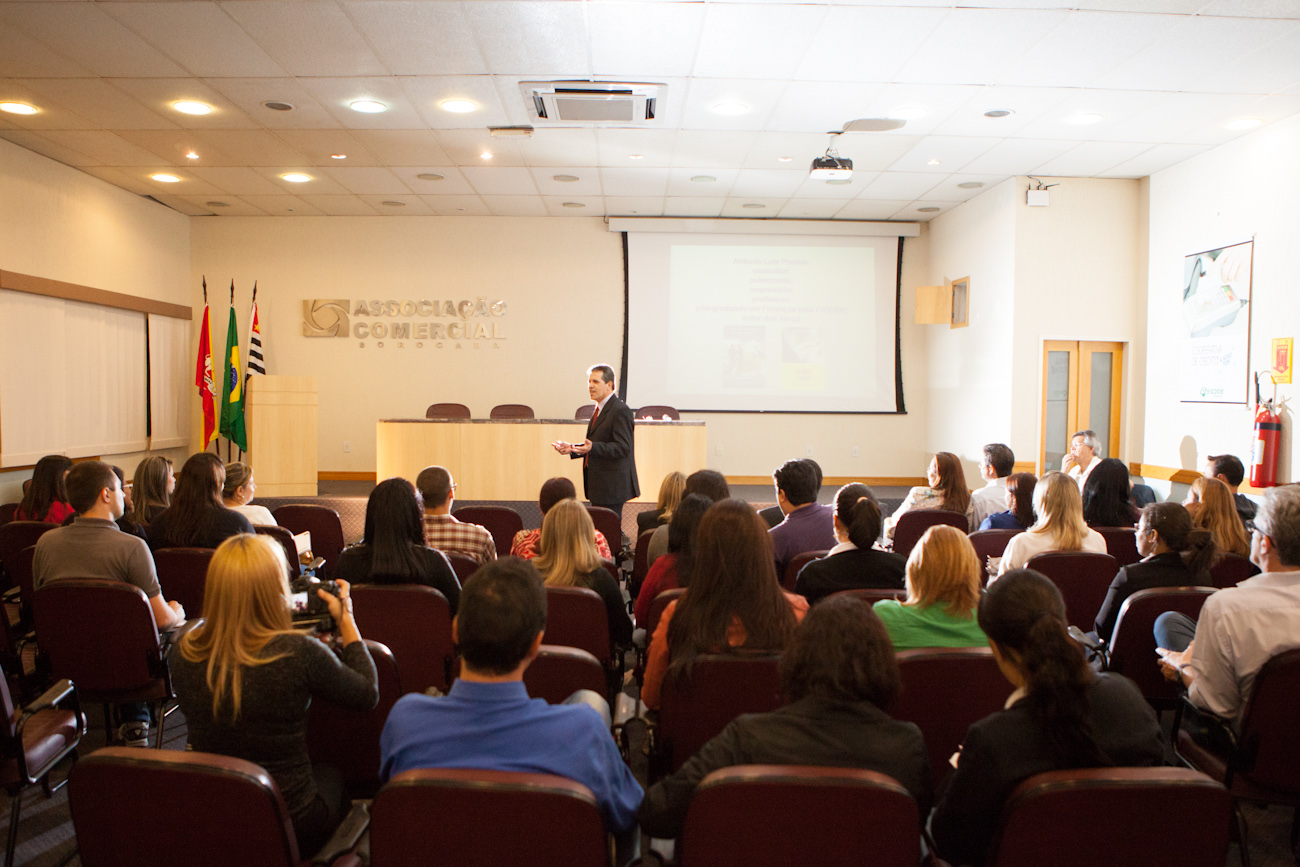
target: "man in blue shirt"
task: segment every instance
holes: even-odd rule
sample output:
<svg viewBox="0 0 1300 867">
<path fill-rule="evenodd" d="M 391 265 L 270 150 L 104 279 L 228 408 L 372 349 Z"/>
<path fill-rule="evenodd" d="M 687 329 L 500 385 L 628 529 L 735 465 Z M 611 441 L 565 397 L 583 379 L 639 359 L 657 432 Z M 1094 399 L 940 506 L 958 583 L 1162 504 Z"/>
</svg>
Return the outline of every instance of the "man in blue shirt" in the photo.
<svg viewBox="0 0 1300 867">
<path fill-rule="evenodd" d="M 483 565 L 464 585 L 452 632 L 462 656 L 461 674 L 445 697 L 407 694 L 392 707 L 381 738 L 383 780 L 416 768 L 459 768 L 555 774 L 587 786 L 594 794 L 608 830 L 617 834 L 632 830 L 643 791 L 622 759 L 602 715 L 585 704 L 548 705 L 544 700 L 529 698 L 522 680 L 524 671 L 540 651 L 546 620 L 546 594 L 542 579 L 530 562 L 508 558 Z"/>
</svg>

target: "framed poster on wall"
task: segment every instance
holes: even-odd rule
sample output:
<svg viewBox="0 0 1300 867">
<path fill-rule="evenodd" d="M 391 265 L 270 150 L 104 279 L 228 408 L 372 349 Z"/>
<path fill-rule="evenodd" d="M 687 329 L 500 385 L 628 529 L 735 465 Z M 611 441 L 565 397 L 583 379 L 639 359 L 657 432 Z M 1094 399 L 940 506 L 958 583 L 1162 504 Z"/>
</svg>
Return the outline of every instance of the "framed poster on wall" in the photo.
<svg viewBox="0 0 1300 867">
<path fill-rule="evenodd" d="M 1253 245 L 1251 241 L 1185 256 L 1182 290 L 1182 334 L 1179 363 L 1179 393 L 1181 402 L 1224 403 L 1246 404 L 1249 399 L 1249 370 L 1250 309 Z"/>
</svg>

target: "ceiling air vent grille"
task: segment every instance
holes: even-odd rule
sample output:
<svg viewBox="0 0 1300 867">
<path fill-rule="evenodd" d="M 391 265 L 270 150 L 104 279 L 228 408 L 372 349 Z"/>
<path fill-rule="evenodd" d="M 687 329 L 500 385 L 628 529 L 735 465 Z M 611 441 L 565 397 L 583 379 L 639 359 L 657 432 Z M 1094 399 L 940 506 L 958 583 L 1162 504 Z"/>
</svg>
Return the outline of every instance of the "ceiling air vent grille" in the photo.
<svg viewBox="0 0 1300 867">
<path fill-rule="evenodd" d="M 530 117 L 535 123 L 571 126 L 576 125 L 639 126 L 654 124 L 666 91 L 666 85 L 649 83 L 572 81 L 534 82 L 520 82 Z"/>
</svg>

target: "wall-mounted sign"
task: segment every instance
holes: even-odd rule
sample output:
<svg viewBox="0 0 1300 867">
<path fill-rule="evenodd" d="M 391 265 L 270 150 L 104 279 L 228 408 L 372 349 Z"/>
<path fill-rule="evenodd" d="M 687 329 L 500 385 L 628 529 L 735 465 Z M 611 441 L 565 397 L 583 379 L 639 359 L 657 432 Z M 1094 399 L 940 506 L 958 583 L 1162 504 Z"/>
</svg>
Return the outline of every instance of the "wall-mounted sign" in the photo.
<svg viewBox="0 0 1300 867">
<path fill-rule="evenodd" d="M 1293 338 L 1276 338 L 1271 341 L 1272 379 L 1275 384 L 1291 384 L 1293 361 L 1292 357 L 1293 349 Z"/>
<path fill-rule="evenodd" d="M 1181 334 L 1179 393 L 1181 402 L 1244 403 L 1248 401 L 1251 284 L 1253 241 L 1185 256 L 1183 284 L 1180 288 L 1184 326 Z"/>
<path fill-rule="evenodd" d="M 367 341 L 377 348 L 451 348 L 498 348 L 506 336 L 503 319 L 507 311 L 506 301 L 480 297 L 475 300 L 375 300 L 311 299 L 303 301 L 303 336 L 314 338 L 343 338 L 356 340 L 360 348 L 367 348 Z"/>
</svg>

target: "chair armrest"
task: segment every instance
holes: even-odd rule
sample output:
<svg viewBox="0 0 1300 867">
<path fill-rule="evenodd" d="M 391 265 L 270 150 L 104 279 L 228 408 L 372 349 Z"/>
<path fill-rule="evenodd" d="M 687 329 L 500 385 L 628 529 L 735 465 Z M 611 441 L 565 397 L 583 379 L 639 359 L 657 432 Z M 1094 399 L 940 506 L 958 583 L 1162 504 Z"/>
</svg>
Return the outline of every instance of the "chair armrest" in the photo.
<svg viewBox="0 0 1300 867">
<path fill-rule="evenodd" d="M 317 853 L 312 857 L 311 862 L 314 867 L 328 867 L 353 852 L 368 829 L 370 821 L 370 802 L 356 802 L 331 837 Z"/>
<path fill-rule="evenodd" d="M 1088 653 L 1090 658 L 1095 658 L 1099 659 L 1103 670 L 1109 666 L 1109 649 L 1105 639 L 1098 637 L 1094 637 L 1082 631 L 1079 627 L 1072 625 L 1067 628 L 1070 638 L 1083 647 Z"/>
<path fill-rule="evenodd" d="M 64 678 L 59 681 L 34 701 L 22 710 L 23 716 L 30 716 L 42 710 L 50 709 L 75 692 L 75 686 L 71 680 Z"/>
<path fill-rule="evenodd" d="M 163 664 L 167 664 L 172 649 L 191 631 L 204 623 L 204 618 L 192 618 L 184 621 L 177 627 L 160 633 L 160 654 Z"/>
</svg>

